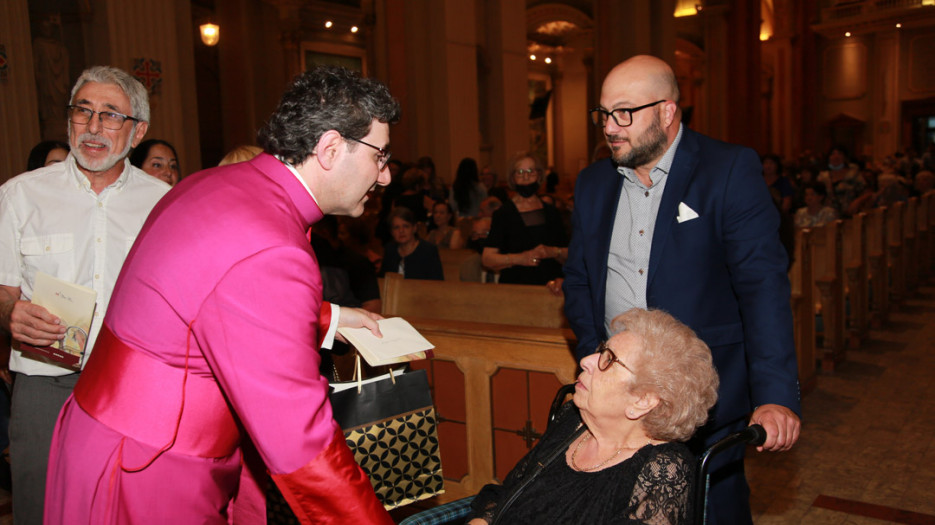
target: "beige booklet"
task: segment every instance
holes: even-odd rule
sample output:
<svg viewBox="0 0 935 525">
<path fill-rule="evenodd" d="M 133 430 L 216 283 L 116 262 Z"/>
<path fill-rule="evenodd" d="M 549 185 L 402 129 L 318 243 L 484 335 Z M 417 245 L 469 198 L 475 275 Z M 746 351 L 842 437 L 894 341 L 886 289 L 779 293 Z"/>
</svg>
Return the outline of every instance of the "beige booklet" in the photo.
<svg viewBox="0 0 935 525">
<path fill-rule="evenodd" d="M 95 309 L 97 292 L 89 288 L 62 280 L 42 272 L 37 272 L 31 302 L 44 307 L 51 313 L 57 316 L 67 328 L 64 339 L 60 340 L 48 347 L 36 347 L 24 344 L 20 344 L 20 350 L 32 353 L 47 361 L 79 371 L 87 342 Z"/>
<path fill-rule="evenodd" d="M 379 320 L 378 324 L 383 337 L 378 339 L 368 328 L 355 328 L 342 327 L 337 330 L 354 346 L 370 366 L 378 366 L 406 362 L 431 357 L 431 350 L 435 347 L 404 319 L 398 317 Z"/>
</svg>

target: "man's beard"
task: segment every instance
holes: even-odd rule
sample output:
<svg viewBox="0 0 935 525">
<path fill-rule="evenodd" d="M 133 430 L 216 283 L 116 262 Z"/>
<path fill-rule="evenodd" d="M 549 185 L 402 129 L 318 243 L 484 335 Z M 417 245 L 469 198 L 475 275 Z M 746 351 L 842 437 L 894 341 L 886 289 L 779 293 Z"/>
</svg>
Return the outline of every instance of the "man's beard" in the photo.
<svg viewBox="0 0 935 525">
<path fill-rule="evenodd" d="M 643 136 L 638 138 L 639 142 L 635 142 L 631 141 L 631 147 L 628 153 L 619 153 L 613 150 L 613 146 L 611 146 L 613 160 L 619 166 L 634 169 L 647 164 L 653 161 L 665 153 L 667 142 L 667 137 L 664 130 L 662 129 L 660 120 L 657 115 L 650 126 L 646 131 Z M 607 141 L 615 141 L 618 137 L 610 136 Z"/>
<path fill-rule="evenodd" d="M 88 141 L 99 142 L 107 148 L 111 148 L 114 143 L 110 140 L 102 135 L 97 135 L 86 132 L 77 137 L 75 145 L 72 149 L 72 153 L 80 167 L 91 172 L 103 172 L 108 170 L 121 161 L 127 156 L 131 147 L 131 142 L 128 140 L 123 151 L 118 154 L 110 154 L 99 160 L 94 160 L 86 158 L 80 146 L 83 142 Z"/>
</svg>

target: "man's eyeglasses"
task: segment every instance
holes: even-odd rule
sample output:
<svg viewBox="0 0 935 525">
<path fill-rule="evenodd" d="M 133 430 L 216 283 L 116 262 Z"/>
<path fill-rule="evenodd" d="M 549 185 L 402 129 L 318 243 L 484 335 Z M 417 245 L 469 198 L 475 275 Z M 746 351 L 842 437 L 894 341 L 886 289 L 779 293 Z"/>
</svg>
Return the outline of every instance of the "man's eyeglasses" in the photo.
<svg viewBox="0 0 935 525">
<path fill-rule="evenodd" d="M 612 118 L 618 127 L 626 127 L 632 125 L 632 114 L 640 110 L 654 106 L 665 101 L 665 99 L 634 108 L 619 108 L 608 111 L 602 108 L 595 108 L 589 111 L 591 117 L 592 123 L 603 128 L 606 124 L 608 116 Z"/>
<path fill-rule="evenodd" d="M 632 373 L 635 373 L 628 366 L 621 361 L 609 347 L 605 341 L 598 346 L 597 351 L 599 355 L 598 367 L 600 371 L 605 371 L 610 368 L 611 365 L 616 362 Z"/>
<path fill-rule="evenodd" d="M 106 111 L 95 111 L 81 106 L 73 105 L 66 106 L 69 119 L 73 124 L 87 125 L 96 113 L 103 128 L 113 130 L 120 130 L 128 119 L 137 122 L 141 120 L 121 113 Z"/>
<path fill-rule="evenodd" d="M 377 159 L 380 171 L 382 171 L 386 166 L 391 157 L 391 152 L 387 151 L 387 150 L 368 143 L 361 140 L 350 137 L 345 137 L 346 140 L 350 140 L 364 145 L 374 149 L 379 152 Z"/>
<path fill-rule="evenodd" d="M 539 170 L 536 168 L 530 168 L 526 169 L 517 169 L 513 172 L 520 177 L 525 177 L 531 175 L 538 176 Z"/>
</svg>

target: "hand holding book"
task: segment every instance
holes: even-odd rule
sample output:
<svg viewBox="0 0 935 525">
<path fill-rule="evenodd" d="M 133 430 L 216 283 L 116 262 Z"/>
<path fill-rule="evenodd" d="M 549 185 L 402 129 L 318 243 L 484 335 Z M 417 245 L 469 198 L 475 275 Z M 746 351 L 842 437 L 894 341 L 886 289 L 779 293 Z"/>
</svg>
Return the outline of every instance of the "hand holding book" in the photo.
<svg viewBox="0 0 935 525">
<path fill-rule="evenodd" d="M 39 271 L 36 275 L 32 299 L 33 304 L 44 307 L 49 313 L 58 317 L 61 325 L 65 327 L 64 337 L 48 346 L 20 345 L 20 350 L 29 353 L 34 357 L 76 370 L 80 370 L 82 357 L 85 351 L 95 308 L 97 292 L 92 289 L 59 279 Z"/>
<path fill-rule="evenodd" d="M 354 346 L 370 366 L 377 366 L 405 362 L 430 357 L 430 351 L 435 347 L 421 335 L 405 320 L 397 317 L 377 321 L 383 338 L 376 337 L 368 328 L 353 328 L 342 327 L 337 330 Z"/>
</svg>

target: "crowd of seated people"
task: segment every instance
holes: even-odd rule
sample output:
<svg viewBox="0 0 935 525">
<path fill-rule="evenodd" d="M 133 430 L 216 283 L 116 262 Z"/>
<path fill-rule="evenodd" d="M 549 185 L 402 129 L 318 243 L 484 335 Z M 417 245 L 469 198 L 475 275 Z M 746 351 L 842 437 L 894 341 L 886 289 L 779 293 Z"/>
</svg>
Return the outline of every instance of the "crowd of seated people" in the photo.
<svg viewBox="0 0 935 525">
<path fill-rule="evenodd" d="M 897 153 L 879 161 L 854 161 L 844 146 L 833 146 L 822 161 L 807 152 L 787 164 L 777 155 L 763 155 L 764 178 L 781 212 L 792 217 L 797 228 L 816 227 L 839 218 L 847 218 L 863 211 L 908 200 L 912 196 L 921 195 L 935 186 L 935 176 L 929 164 L 935 164 L 935 154 L 916 156 L 911 152 Z M 787 178 L 782 171 L 793 174 Z"/>
</svg>

